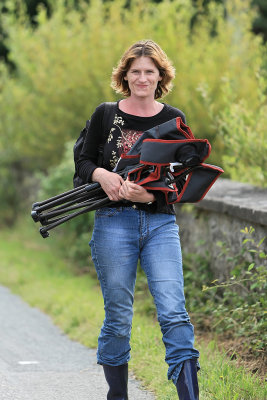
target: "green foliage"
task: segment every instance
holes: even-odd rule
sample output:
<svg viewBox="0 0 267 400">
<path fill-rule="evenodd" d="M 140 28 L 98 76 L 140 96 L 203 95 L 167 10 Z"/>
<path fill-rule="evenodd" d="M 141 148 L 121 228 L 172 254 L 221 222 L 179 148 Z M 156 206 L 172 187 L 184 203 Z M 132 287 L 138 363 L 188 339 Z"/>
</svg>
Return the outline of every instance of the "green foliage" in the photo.
<svg viewBox="0 0 267 400">
<path fill-rule="evenodd" d="M 267 256 L 262 247 L 265 237 L 258 244 L 253 237 L 254 229 L 251 227 L 250 229 L 246 228 L 241 231 L 245 236 L 239 253 L 233 254 L 224 242 L 218 243 L 221 248 L 221 254 L 226 254 L 228 263 L 232 265 L 231 276 L 227 281 L 223 282 L 214 281 L 212 286 L 203 286 L 203 291 L 210 291 L 214 300 L 219 296 L 219 300 L 213 310 L 213 327 L 219 333 L 224 333 L 236 336 L 244 337 L 244 345 L 248 347 L 251 351 L 259 354 L 264 351 L 267 338 L 265 317 L 267 302 L 266 298 L 267 278 L 267 273 L 266 264 Z M 251 254 L 252 262 L 248 262 L 245 256 L 248 252 Z"/>
<path fill-rule="evenodd" d="M 90 212 L 77 217 L 56 228 L 56 233 L 53 231 L 58 246 L 66 258 L 66 246 L 68 249 L 68 259 L 75 261 L 75 263 L 79 268 L 88 269 L 89 258 L 89 250 L 88 243 L 94 220 L 94 213 Z M 73 151 L 73 142 L 68 142 L 65 147 L 65 151 L 62 160 L 57 167 L 50 167 L 46 174 L 38 174 L 40 186 L 38 197 L 41 200 L 52 197 L 58 194 L 66 191 L 72 189 L 72 180 L 74 172 Z"/>
<path fill-rule="evenodd" d="M 0 165 L 0 219 L 0 223 L 9 224 L 13 224 L 21 208 L 20 183 L 18 177 L 17 170 L 11 165 Z"/>
<path fill-rule="evenodd" d="M 49 167 L 46 173 L 36 173 L 40 181 L 40 189 L 38 195 L 41 198 L 49 198 L 57 194 L 62 193 L 73 188 L 72 180 L 74 172 L 73 147 L 73 143 L 68 141 L 64 147 L 64 153 L 61 161 L 56 167 L 54 166 Z"/>
<path fill-rule="evenodd" d="M 249 97 L 237 101 L 233 86 L 229 80 L 225 78 L 225 85 L 223 91 L 226 106 L 216 114 L 214 110 L 215 105 L 212 102 L 207 92 L 205 92 L 205 100 L 211 116 L 219 136 L 224 144 L 224 152 L 222 156 L 223 165 L 229 177 L 234 180 L 253 184 L 262 187 L 267 187 L 267 134 L 266 130 L 267 122 L 267 99 L 266 95 L 267 85 L 267 81 L 257 73 L 258 86 L 255 90 L 256 96 L 253 105 Z"/>
<path fill-rule="evenodd" d="M 267 41 L 267 4 L 265 0 L 252 0 L 251 4 L 256 7 L 258 12 L 253 23 L 253 31 L 257 34 L 258 34 L 262 35 L 266 43 Z"/>
<path fill-rule="evenodd" d="M 209 255 L 207 254 L 203 257 L 196 254 L 184 254 L 184 282 L 186 306 L 196 328 L 196 332 L 201 331 L 210 331 L 214 333 L 223 334 L 224 338 L 231 338 L 242 337 L 244 347 L 253 355 L 259 357 L 263 354 L 267 338 L 265 316 L 267 303 L 266 298 L 267 276 L 266 263 L 267 257 L 262 248 L 265 237 L 258 244 L 253 237 L 254 228 L 246 228 L 240 232 L 245 236 L 240 252 L 233 254 L 223 241 L 217 244 L 221 247 L 221 256 L 227 257 L 226 261 L 232 271 L 228 280 L 224 282 L 219 282 L 215 279 L 209 265 Z M 151 296 L 148 291 L 145 274 L 139 267 L 136 289 L 136 300 L 141 300 L 136 307 L 139 313 L 152 315 L 156 318 L 156 310 Z M 247 261 L 247 254 L 251 254 L 251 262 Z"/>
<path fill-rule="evenodd" d="M 208 16 L 199 14 L 198 21 L 191 31 L 191 20 L 196 10 L 191 3 L 184 0 L 164 1 L 157 4 L 148 0 L 144 2 L 133 0 L 127 9 L 124 2 L 120 0 L 108 2 L 94 0 L 89 4 L 80 2 L 79 8 L 73 8 L 73 2 L 60 1 L 53 5 L 52 15 L 49 19 L 45 9 L 40 7 L 36 18 L 38 26 L 32 27 L 22 6 L 20 14 L 6 13 L 3 18 L 4 28 L 8 36 L 7 45 L 10 50 L 9 58 L 16 66 L 16 71 L 12 73 L 8 72 L 4 65 L 0 66 L 1 83 L 0 92 L 0 154 L 9 146 L 9 150 L 5 157 L 14 160 L 19 159 L 24 167 L 32 169 L 47 168 L 49 164 L 57 164 L 63 153 L 63 143 L 76 137 L 85 121 L 99 103 L 108 100 L 115 100 L 115 95 L 109 85 L 111 72 L 123 52 L 131 43 L 142 38 L 152 38 L 162 46 L 173 61 L 177 71 L 174 89 L 168 98 L 168 102 L 186 111 L 188 123 L 197 137 L 209 137 L 214 148 L 212 160 L 220 163 L 225 143 L 217 133 L 202 95 L 207 87 L 215 115 L 229 105 L 224 94 L 225 78 L 229 81 L 236 103 L 249 98 L 252 112 L 258 113 L 259 105 L 257 93 L 258 81 L 256 74 L 260 74 L 263 57 L 263 46 L 259 38 L 254 36 L 250 30 L 251 22 L 254 15 L 250 10 L 249 1 L 236 0 L 227 4 L 227 19 L 223 5 L 210 2 Z"/>
<path fill-rule="evenodd" d="M 21 214 L 25 212 L 25 209 L 29 207 L 29 199 L 32 192 L 36 190 L 36 181 L 32 175 L 22 167 L 20 161 L 5 162 L 4 156 L 0 161 L 0 225 L 13 225 Z M 8 152 L 8 148 L 6 152 Z"/>
</svg>

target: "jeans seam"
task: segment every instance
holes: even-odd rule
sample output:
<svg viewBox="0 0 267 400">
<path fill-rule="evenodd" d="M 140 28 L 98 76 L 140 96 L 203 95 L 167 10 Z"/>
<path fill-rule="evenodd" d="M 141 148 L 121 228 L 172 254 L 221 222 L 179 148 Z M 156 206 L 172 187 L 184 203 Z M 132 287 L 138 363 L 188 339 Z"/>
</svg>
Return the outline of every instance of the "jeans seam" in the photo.
<svg viewBox="0 0 267 400">
<path fill-rule="evenodd" d="M 95 262 L 95 266 L 97 273 L 100 276 L 98 277 L 99 281 L 101 280 L 103 284 L 103 288 L 105 288 L 105 280 L 101 270 L 97 255 L 96 247 L 95 245 L 95 241 L 93 241 L 94 253 Z"/>
<path fill-rule="evenodd" d="M 142 213 L 139 209 L 138 217 L 139 227 L 139 250 L 142 246 L 142 242 L 143 240 L 142 233 L 142 223 L 143 219 L 142 217 Z"/>
<path fill-rule="evenodd" d="M 147 237 L 149 237 L 150 233 L 150 215 L 151 214 L 147 213 Z"/>
<path fill-rule="evenodd" d="M 139 231 L 140 237 L 139 241 L 140 247 L 141 248 L 148 237 L 149 237 L 150 233 L 150 213 L 143 211 L 140 210 L 140 229 Z M 144 231 L 144 235 L 143 232 L 143 227 L 145 228 Z"/>
</svg>

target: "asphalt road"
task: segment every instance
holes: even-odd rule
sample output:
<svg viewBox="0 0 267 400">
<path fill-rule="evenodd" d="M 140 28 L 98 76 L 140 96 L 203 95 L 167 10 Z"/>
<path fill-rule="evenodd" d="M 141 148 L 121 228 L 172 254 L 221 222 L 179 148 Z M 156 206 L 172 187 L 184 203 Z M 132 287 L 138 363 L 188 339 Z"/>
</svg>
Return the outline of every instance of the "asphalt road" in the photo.
<svg viewBox="0 0 267 400">
<path fill-rule="evenodd" d="M 106 400 L 107 386 L 103 374 L 102 367 L 96 364 L 96 351 L 85 347 L 78 343 L 70 340 L 58 328 L 54 326 L 50 318 L 38 310 L 29 306 L 17 296 L 12 294 L 7 288 L 0 286 L 0 400 Z M 152 394 L 142 390 L 139 383 L 134 379 L 130 377 L 129 382 L 129 400 L 154 400 Z"/>
</svg>

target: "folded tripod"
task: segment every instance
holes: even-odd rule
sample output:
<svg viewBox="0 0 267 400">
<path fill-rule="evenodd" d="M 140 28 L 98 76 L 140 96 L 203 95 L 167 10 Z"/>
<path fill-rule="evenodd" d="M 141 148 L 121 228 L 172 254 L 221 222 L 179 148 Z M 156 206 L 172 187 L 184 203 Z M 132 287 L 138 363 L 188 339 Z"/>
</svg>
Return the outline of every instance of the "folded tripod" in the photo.
<svg viewBox="0 0 267 400">
<path fill-rule="evenodd" d="M 31 215 L 35 223 L 39 221 L 41 225 L 40 232 L 43 238 L 49 237 L 49 231 L 62 224 L 80 215 L 116 203 L 111 201 L 101 187 L 99 183 L 89 183 L 47 199 L 41 202 L 37 202 L 32 205 Z M 119 173 L 125 180 L 132 170 L 128 168 Z M 165 185 L 171 184 L 169 177 L 169 181 L 165 181 Z M 140 164 L 133 169 L 144 167 Z M 148 169 L 144 169 L 144 170 L 147 175 Z"/>
<path fill-rule="evenodd" d="M 223 170 L 219 167 L 202 163 L 209 155 L 211 147 L 207 139 L 195 139 L 189 127 L 182 122 L 181 118 L 177 117 L 167 122 L 145 131 L 127 154 L 123 154 L 114 171 L 122 176 L 125 181 L 126 177 L 131 181 L 142 186 L 147 190 L 164 192 L 167 204 L 194 202 L 201 201 Z M 111 201 L 98 183 L 89 183 L 40 202 L 33 203 L 31 214 L 34 221 L 41 223 L 40 233 L 44 239 L 49 236 L 49 231 L 58 226 L 80 215 L 116 203 Z"/>
<path fill-rule="evenodd" d="M 104 206 L 111 203 L 111 202 L 97 182 L 93 184 L 87 184 L 77 188 L 68 191 L 41 202 L 33 203 L 31 215 L 35 222 L 40 222 L 43 227 L 40 228 L 40 233 L 44 239 L 50 235 L 48 231 L 68 221 L 77 216 Z"/>
</svg>

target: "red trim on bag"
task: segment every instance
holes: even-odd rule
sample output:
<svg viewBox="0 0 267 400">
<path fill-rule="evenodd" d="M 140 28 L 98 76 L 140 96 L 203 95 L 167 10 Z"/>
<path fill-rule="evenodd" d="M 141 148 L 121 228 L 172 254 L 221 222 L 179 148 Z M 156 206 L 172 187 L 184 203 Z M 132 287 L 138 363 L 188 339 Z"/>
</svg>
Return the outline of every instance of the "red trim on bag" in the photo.
<svg viewBox="0 0 267 400">
<path fill-rule="evenodd" d="M 176 201 L 174 203 L 170 203 L 173 204 L 179 202 L 180 202 L 181 199 L 184 194 L 185 191 L 191 179 L 193 172 L 193 171 L 189 173 L 185 183 L 182 190 L 179 194 Z"/>
<path fill-rule="evenodd" d="M 178 189 L 172 189 L 165 187 L 167 186 L 161 187 L 153 187 L 144 185 L 140 185 L 143 187 L 148 190 L 152 190 L 155 191 L 157 190 L 166 192 L 166 193 L 170 192 L 174 192 Z"/>
<path fill-rule="evenodd" d="M 141 179 L 140 180 L 140 176 L 135 180 L 135 184 L 136 183 L 142 186 L 147 183 L 150 182 L 158 181 L 160 177 L 160 172 L 157 168 L 154 172 L 150 173 L 150 175 L 145 178 Z"/>
<path fill-rule="evenodd" d="M 123 159 L 130 159 L 137 158 L 141 155 L 140 154 L 134 155 L 127 155 L 127 153 L 122 153 L 120 157 Z"/>
<path fill-rule="evenodd" d="M 141 161 L 139 162 L 145 165 L 153 165 L 157 167 L 163 166 L 167 166 L 171 164 L 169 163 L 158 163 L 146 161 L 139 160 Z"/>
<path fill-rule="evenodd" d="M 143 169 L 145 167 L 141 166 L 143 167 L 140 167 L 133 169 L 128 172 L 128 175 L 135 172 Z"/>
<path fill-rule="evenodd" d="M 165 199 L 167 204 L 175 204 L 177 201 L 178 196 L 178 192 L 176 189 L 176 200 L 173 202 L 169 202 L 169 200 L 168 195 L 169 191 L 164 193 L 165 195 Z"/>
<path fill-rule="evenodd" d="M 197 142 L 204 142 L 210 146 L 211 147 L 210 143 L 209 143 L 208 139 L 175 139 L 171 140 L 165 139 L 144 139 L 143 142 L 152 142 L 169 143 L 193 143 L 193 144 Z"/>
<path fill-rule="evenodd" d="M 190 167 L 186 167 L 180 170 L 181 171 L 171 172 L 171 173 L 173 176 L 178 177 L 189 169 L 190 169 Z"/>
<path fill-rule="evenodd" d="M 167 204 L 175 204 L 177 202 L 179 194 L 178 196 L 178 191 L 177 187 L 175 192 L 176 194 L 176 199 L 174 201 L 170 202 L 168 196 L 168 192 L 165 192 L 165 196 Z"/>
<path fill-rule="evenodd" d="M 133 170 L 129 171 L 127 176 L 128 176 L 130 180 L 131 182 L 131 179 L 130 179 L 132 174 L 136 173 L 138 170 L 138 173 L 139 177 L 141 173 L 144 168 L 143 166 L 141 167 L 139 167 Z M 134 182 L 133 180 L 132 182 Z"/>
<path fill-rule="evenodd" d="M 198 165 L 201 165 L 199 166 L 207 167 L 207 169 L 212 169 L 218 171 L 222 173 L 224 173 L 224 170 L 221 168 L 220 167 L 209 164 L 202 163 Z"/>
<path fill-rule="evenodd" d="M 217 175 L 213 180 L 206 190 L 202 196 L 197 202 L 201 201 L 205 196 L 210 189 L 211 187 L 219 177 L 224 171 L 218 171 L 221 173 Z"/>
<path fill-rule="evenodd" d="M 181 117 L 177 117 L 176 120 L 176 126 L 178 130 L 178 131 L 182 132 L 185 136 L 189 138 L 193 138 L 193 139 L 195 138 L 190 128 L 182 121 Z M 189 132 L 188 134 L 187 132 L 183 130 L 181 126 L 186 127 Z"/>
<path fill-rule="evenodd" d="M 137 178 L 131 181 L 140 185 L 143 185 L 143 183 L 151 182 L 159 180 L 160 176 L 160 172 L 161 172 L 159 167 L 156 167 L 155 171 L 151 172 L 147 177 L 142 179 L 141 174 L 145 169 L 145 164 L 144 166 L 137 168 L 128 172 L 128 177 L 131 178 L 131 175 L 136 173 L 137 171 Z"/>
</svg>

